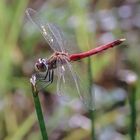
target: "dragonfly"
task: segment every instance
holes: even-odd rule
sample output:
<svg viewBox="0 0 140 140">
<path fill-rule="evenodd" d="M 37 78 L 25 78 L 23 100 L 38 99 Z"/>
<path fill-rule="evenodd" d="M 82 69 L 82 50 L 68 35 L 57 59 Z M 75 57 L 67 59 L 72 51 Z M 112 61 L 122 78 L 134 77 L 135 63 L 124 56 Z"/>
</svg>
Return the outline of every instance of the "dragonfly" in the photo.
<svg viewBox="0 0 140 140">
<path fill-rule="evenodd" d="M 52 83 L 54 79 L 54 72 L 57 76 L 57 82 L 56 86 L 58 95 L 64 97 L 69 98 L 73 91 L 76 91 L 77 95 L 79 96 L 81 100 L 88 109 L 94 110 L 95 108 L 94 99 L 94 95 L 90 94 L 88 89 L 84 85 L 83 86 L 80 78 L 74 70 L 72 65 L 71 62 L 77 61 L 101 52 L 105 50 L 121 44 L 125 39 L 119 39 L 109 43 L 90 50 L 85 52 L 79 53 L 70 54 L 67 48 L 67 46 L 63 33 L 59 27 L 42 19 L 36 11 L 30 8 L 26 9 L 26 14 L 30 21 L 38 28 L 50 47 L 53 51 L 53 54 L 48 58 L 39 58 L 35 64 L 35 71 L 36 71 L 32 76 L 30 80 L 30 82 L 34 85 L 35 89 L 39 91 Z"/>
</svg>

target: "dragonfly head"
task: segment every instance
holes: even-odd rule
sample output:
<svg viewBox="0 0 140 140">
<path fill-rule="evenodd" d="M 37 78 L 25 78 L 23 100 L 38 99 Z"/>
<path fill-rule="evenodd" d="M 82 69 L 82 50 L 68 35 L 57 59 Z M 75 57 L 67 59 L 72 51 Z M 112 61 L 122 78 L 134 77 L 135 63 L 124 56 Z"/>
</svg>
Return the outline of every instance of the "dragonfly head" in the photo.
<svg viewBox="0 0 140 140">
<path fill-rule="evenodd" d="M 45 72 L 48 68 L 48 66 L 46 62 L 46 59 L 39 58 L 35 64 L 35 70 L 39 72 Z"/>
</svg>

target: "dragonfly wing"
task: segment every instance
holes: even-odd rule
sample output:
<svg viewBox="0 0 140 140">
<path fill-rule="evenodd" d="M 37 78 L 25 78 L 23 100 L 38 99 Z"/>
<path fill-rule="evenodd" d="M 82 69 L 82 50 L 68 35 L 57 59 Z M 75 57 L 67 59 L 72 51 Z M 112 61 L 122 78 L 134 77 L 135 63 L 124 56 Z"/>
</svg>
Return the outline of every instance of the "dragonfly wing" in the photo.
<svg viewBox="0 0 140 140">
<path fill-rule="evenodd" d="M 89 87 L 90 86 L 86 84 L 86 87 L 85 84 L 84 79 L 81 80 L 80 77 L 73 69 L 72 65 L 67 61 L 67 65 L 69 68 L 75 83 L 77 90 L 77 92 L 81 100 L 84 104 L 86 107 L 87 108 L 91 110 L 95 110 L 95 98 L 94 93 L 90 93 Z"/>
<path fill-rule="evenodd" d="M 70 100 L 76 97 L 80 98 L 80 99 L 86 107 L 86 108 L 94 110 L 94 98 L 89 92 L 88 88 L 83 85 L 82 82 L 76 73 L 73 69 L 71 64 L 66 60 L 66 64 L 64 65 L 58 66 L 57 69 L 58 80 L 57 83 L 57 94 L 67 100 Z"/>
<path fill-rule="evenodd" d="M 65 65 L 61 65 L 60 67 L 59 63 L 56 70 L 58 78 L 57 81 L 57 93 L 59 96 L 63 96 L 61 97 L 66 100 L 66 101 L 71 100 L 74 98 L 76 98 L 76 93 L 74 96 L 73 92 L 74 93 L 76 88 L 75 87 L 75 83 L 72 81 L 74 80 L 72 76 L 71 75 L 69 68 Z M 73 89 L 71 88 L 74 87 Z"/>
<path fill-rule="evenodd" d="M 64 35 L 62 31 L 57 25 L 51 23 L 49 24 L 48 25 L 48 26 L 52 34 L 53 37 L 54 35 L 55 41 L 58 43 L 56 44 L 60 46 L 60 50 L 64 52 L 66 51 L 66 37 L 65 39 Z"/>
<path fill-rule="evenodd" d="M 45 39 L 50 46 L 54 51 L 62 51 L 60 52 L 64 51 L 64 42 L 62 32 L 57 26 L 48 22 L 46 22 L 42 19 L 41 19 L 36 11 L 30 8 L 29 7 L 26 11 L 27 16 L 39 29 Z"/>
</svg>

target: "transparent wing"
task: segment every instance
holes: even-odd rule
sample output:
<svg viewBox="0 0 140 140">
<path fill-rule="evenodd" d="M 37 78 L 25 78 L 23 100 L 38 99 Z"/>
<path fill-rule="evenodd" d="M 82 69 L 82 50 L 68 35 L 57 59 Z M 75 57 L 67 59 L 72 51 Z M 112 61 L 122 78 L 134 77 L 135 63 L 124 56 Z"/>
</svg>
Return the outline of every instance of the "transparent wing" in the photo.
<svg viewBox="0 0 140 140">
<path fill-rule="evenodd" d="M 89 91 L 87 87 L 82 84 L 82 82 L 78 76 L 74 71 L 71 64 L 66 60 L 66 64 L 64 65 L 60 65 L 60 62 L 58 62 L 57 73 L 58 77 L 57 86 L 57 94 L 60 96 L 62 96 L 62 99 L 66 99 L 66 101 L 68 100 L 72 100 L 72 99 L 77 97 L 80 98 L 80 99 L 86 107 L 87 108 L 93 110 L 95 109 L 94 100 L 94 96 L 90 94 L 89 95 Z"/>
<path fill-rule="evenodd" d="M 65 40 L 63 36 L 62 31 L 60 31 L 60 29 L 55 25 L 48 22 L 46 22 L 42 19 L 41 19 L 36 11 L 30 8 L 29 7 L 26 11 L 27 16 L 39 29 L 45 39 L 50 46 L 54 51 L 62 51 L 60 52 L 64 51 L 63 52 L 65 51 L 64 45 L 65 46 L 64 42 Z"/>
</svg>

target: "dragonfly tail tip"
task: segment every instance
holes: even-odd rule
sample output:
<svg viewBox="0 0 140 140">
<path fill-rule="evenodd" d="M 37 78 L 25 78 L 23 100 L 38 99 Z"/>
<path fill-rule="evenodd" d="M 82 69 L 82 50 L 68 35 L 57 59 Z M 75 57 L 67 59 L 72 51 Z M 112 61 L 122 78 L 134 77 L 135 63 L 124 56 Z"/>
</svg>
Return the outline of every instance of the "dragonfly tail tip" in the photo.
<svg viewBox="0 0 140 140">
<path fill-rule="evenodd" d="M 122 41 L 122 42 L 126 40 L 127 39 L 123 38 L 119 40 Z"/>
</svg>

